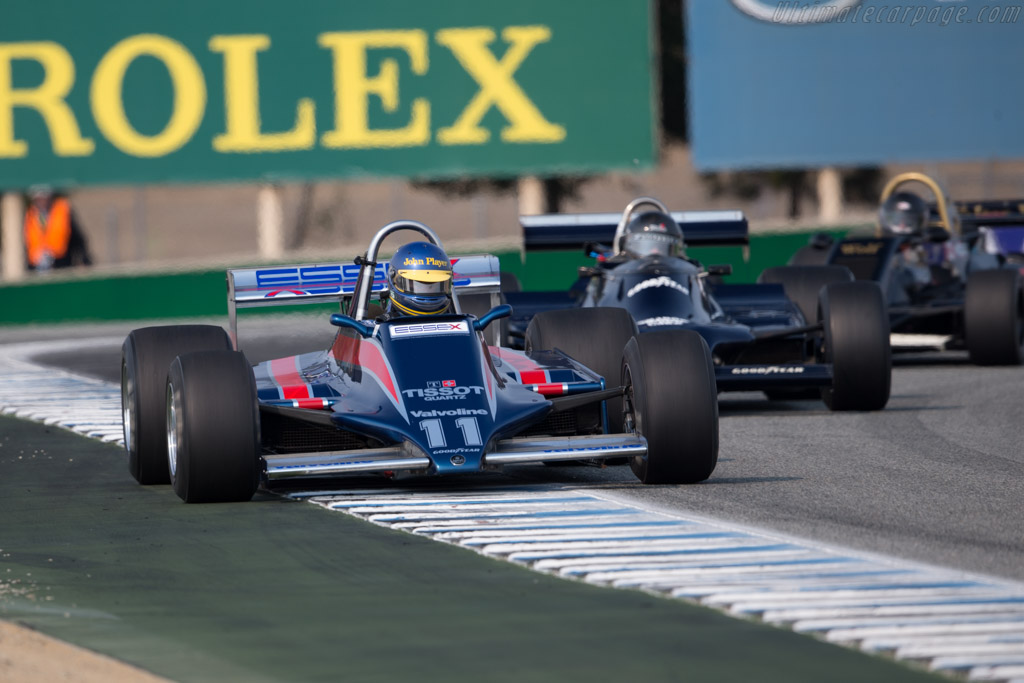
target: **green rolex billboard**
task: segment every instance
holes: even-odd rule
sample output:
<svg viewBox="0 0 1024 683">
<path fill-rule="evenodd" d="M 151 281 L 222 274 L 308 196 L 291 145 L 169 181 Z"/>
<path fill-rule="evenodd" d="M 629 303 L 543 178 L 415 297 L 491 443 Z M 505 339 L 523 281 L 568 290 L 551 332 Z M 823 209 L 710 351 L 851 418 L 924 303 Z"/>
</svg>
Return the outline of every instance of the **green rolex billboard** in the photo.
<svg viewBox="0 0 1024 683">
<path fill-rule="evenodd" d="M 572 172 L 652 165 L 655 146 L 649 3 L 629 0 L 487 3 L 463 0 L 383 0 L 373 3 L 332 0 L 247 0 L 177 0 L 173 2 L 44 0 L 9 4 L 0 23 L 0 188 L 16 188 L 38 183 L 64 185 L 335 177 L 374 175 L 430 177 Z"/>
</svg>

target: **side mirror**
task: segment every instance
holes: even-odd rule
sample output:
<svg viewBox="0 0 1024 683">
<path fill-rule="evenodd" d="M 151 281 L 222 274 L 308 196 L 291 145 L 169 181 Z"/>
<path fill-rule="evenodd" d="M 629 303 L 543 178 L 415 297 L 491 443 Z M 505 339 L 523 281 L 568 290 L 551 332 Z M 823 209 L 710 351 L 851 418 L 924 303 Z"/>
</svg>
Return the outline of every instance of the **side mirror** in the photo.
<svg viewBox="0 0 1024 683">
<path fill-rule="evenodd" d="M 372 328 L 365 323 L 359 321 L 347 315 L 335 313 L 330 316 L 330 323 L 337 327 L 353 329 L 363 337 L 369 337 L 372 333 Z"/>
<path fill-rule="evenodd" d="M 581 278 L 599 277 L 603 275 L 602 269 L 590 266 L 582 266 L 578 268 L 578 277 Z"/>
<path fill-rule="evenodd" d="M 500 318 L 504 318 L 510 316 L 513 310 L 511 306 L 507 304 L 502 304 L 493 308 L 473 323 L 474 331 L 482 331 L 493 321 Z"/>
<path fill-rule="evenodd" d="M 712 276 L 722 276 L 731 275 L 733 271 L 731 264 L 720 264 L 718 265 L 712 265 L 707 267 L 707 273 Z"/>
<path fill-rule="evenodd" d="M 940 243 L 948 241 L 951 237 L 950 233 L 945 228 L 938 226 L 928 226 L 925 230 L 924 236 L 926 241 L 934 243 Z"/>
</svg>

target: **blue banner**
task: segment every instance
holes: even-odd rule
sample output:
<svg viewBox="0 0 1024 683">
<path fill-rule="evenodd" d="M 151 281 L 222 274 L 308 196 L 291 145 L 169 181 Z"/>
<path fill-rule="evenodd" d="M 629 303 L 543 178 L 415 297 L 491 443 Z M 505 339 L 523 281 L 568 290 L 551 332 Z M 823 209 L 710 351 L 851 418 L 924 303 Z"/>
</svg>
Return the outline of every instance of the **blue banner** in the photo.
<svg viewBox="0 0 1024 683">
<path fill-rule="evenodd" d="M 1024 157 L 1024 11 L 1021 4 L 985 2 L 981 0 L 925 0 L 917 4 L 895 4 L 881 0 L 833 0 L 810 2 L 767 0 L 691 1 L 687 3 L 690 127 L 694 164 L 701 170 L 870 165 L 899 161 L 970 160 Z"/>
</svg>

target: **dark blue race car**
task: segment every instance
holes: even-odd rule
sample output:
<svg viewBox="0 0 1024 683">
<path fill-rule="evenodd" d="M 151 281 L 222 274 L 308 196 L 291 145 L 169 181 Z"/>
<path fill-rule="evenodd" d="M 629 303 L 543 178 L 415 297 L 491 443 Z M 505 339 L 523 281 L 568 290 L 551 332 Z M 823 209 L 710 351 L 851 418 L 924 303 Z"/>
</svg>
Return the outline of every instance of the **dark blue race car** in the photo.
<svg viewBox="0 0 1024 683">
<path fill-rule="evenodd" d="M 582 248 L 595 259 L 593 266 L 581 268 L 576 284 L 567 292 L 508 292 L 504 295 L 515 311 L 509 324 L 510 343 L 528 350 L 547 347 L 546 330 L 562 318 L 572 325 L 567 313 L 612 307 L 629 312 L 637 324 L 640 338 L 670 330 L 686 330 L 698 333 L 710 347 L 718 391 L 763 391 L 771 398 L 821 397 L 832 410 L 876 410 L 885 407 L 890 393 L 891 357 L 886 316 L 881 291 L 875 283 L 855 282 L 849 269 L 833 266 L 774 268 L 764 274 L 758 284 L 722 284 L 720 276 L 731 273 L 731 266 L 707 267 L 685 255 L 686 246 L 748 244 L 747 221 L 740 212 L 669 212 L 659 200 L 645 197 L 632 201 L 622 214 L 547 215 L 522 217 L 525 250 Z M 588 332 L 580 330 L 577 345 L 589 345 Z M 600 364 L 594 370 L 607 372 Z"/>
<path fill-rule="evenodd" d="M 500 279 L 497 258 L 487 255 L 451 259 L 454 281 L 450 314 L 404 317 L 386 316 L 374 301 L 388 303 L 388 269 L 376 260 L 383 239 L 399 230 L 413 230 L 440 248 L 438 237 L 423 223 L 400 221 L 383 227 L 355 264 L 317 264 L 228 271 L 230 335 L 217 326 L 186 325 L 133 330 L 123 344 L 122 397 L 125 440 L 131 474 L 142 484 L 170 483 L 185 502 L 248 501 L 259 487 L 301 478 L 329 478 L 368 473 L 392 477 L 457 474 L 499 469 L 507 465 L 575 460 L 628 462 L 643 483 L 691 483 L 709 478 L 718 459 L 718 417 L 714 375 L 706 346 L 697 335 L 686 331 L 634 339 L 635 325 L 620 311 L 593 310 L 576 320 L 572 336 L 588 330 L 607 339 L 617 361 L 606 377 L 587 367 L 595 351 L 566 352 L 573 340 L 548 329 L 549 346 L 525 353 L 487 343 L 488 326 L 511 312 L 508 305 L 480 306 L 498 300 Z M 330 323 L 339 328 L 330 349 L 250 365 L 236 343 L 236 307 L 341 301 L 342 312 L 331 315 Z M 606 401 L 618 398 L 617 428 L 609 431 Z"/>
<path fill-rule="evenodd" d="M 871 236 L 852 235 L 838 242 L 826 234 L 816 235 L 789 260 L 792 265 L 823 264 L 846 266 L 858 280 L 878 282 L 885 295 L 895 351 L 967 350 L 970 360 L 978 365 L 1019 365 L 1024 357 L 1024 199 L 951 202 L 940 185 L 926 174 L 911 172 L 894 176 L 883 190 L 878 230 Z M 915 183 L 926 186 L 935 200 L 929 204 L 916 194 L 899 189 Z"/>
</svg>

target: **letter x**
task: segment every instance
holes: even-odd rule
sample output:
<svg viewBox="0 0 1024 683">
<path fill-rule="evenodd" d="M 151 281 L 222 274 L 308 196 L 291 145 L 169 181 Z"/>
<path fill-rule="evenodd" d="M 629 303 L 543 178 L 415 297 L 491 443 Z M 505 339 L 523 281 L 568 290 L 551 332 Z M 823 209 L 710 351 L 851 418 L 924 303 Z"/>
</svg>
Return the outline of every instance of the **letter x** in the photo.
<svg viewBox="0 0 1024 683">
<path fill-rule="evenodd" d="M 497 107 L 511 124 L 502 129 L 501 137 L 504 142 L 559 142 L 566 137 L 565 127 L 548 122 L 512 76 L 535 46 L 550 39 L 551 30 L 544 26 L 505 27 L 501 37 L 510 45 L 499 62 L 487 46 L 495 40 L 495 32 L 487 28 L 443 29 L 436 34 L 437 42 L 449 48 L 462 66 L 481 88 L 466 107 L 452 126 L 438 130 L 437 139 L 443 145 L 482 144 L 488 141 L 491 133 L 478 125 L 492 105 Z"/>
</svg>

